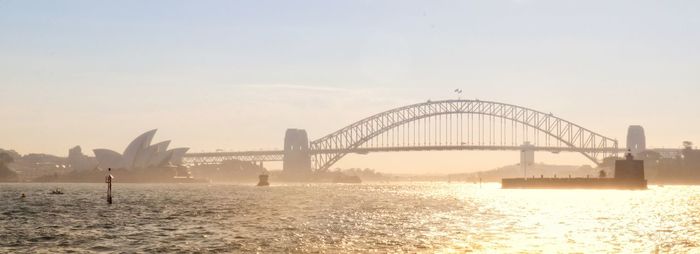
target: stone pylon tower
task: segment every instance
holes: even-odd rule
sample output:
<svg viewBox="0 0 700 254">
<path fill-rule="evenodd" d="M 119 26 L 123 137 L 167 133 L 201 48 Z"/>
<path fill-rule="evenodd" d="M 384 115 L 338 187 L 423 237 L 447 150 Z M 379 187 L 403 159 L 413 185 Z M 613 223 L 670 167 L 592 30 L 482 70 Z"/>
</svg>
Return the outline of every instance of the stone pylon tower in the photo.
<svg viewBox="0 0 700 254">
<path fill-rule="evenodd" d="M 311 174 L 311 156 L 309 150 L 309 143 L 307 133 L 304 129 L 287 129 L 285 134 L 284 147 L 283 171 L 286 175 L 299 177 L 306 176 Z"/>
<path fill-rule="evenodd" d="M 628 127 L 627 138 L 627 149 L 629 149 L 633 155 L 635 155 L 646 150 L 646 143 L 645 132 L 643 127 L 639 125 L 632 125 Z"/>
</svg>

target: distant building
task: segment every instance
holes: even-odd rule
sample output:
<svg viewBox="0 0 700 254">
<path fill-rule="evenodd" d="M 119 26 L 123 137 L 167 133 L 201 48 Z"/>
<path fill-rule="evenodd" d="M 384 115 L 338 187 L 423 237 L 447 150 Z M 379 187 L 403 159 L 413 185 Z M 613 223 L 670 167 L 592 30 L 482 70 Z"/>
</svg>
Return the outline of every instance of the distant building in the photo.
<svg viewBox="0 0 700 254">
<path fill-rule="evenodd" d="M 70 170 L 67 164 L 67 160 L 66 158 L 45 154 L 29 154 L 22 156 L 15 152 L 10 151 L 14 153 L 13 158 L 16 158 L 10 167 L 13 170 L 19 175 L 20 181 L 24 181 L 47 175 L 63 174 Z"/>
<path fill-rule="evenodd" d="M 117 169 L 139 169 L 159 167 L 165 166 L 169 164 L 177 165 L 181 165 L 183 157 L 190 148 L 178 148 L 167 150 L 171 141 L 166 141 L 151 145 L 152 140 L 157 130 L 158 129 L 154 129 L 139 136 L 128 145 L 123 154 L 107 149 L 94 149 L 93 151 L 96 157 L 98 163 L 98 167 L 104 169 L 110 168 Z"/>
<path fill-rule="evenodd" d="M 690 147 L 686 147 L 682 152 L 683 158 L 683 164 L 682 166 L 685 170 L 690 171 L 695 171 L 696 173 L 700 173 L 700 150 L 694 149 Z"/>
<path fill-rule="evenodd" d="M 67 160 L 68 164 L 72 170 L 80 171 L 93 169 L 97 166 L 97 162 L 95 158 L 89 157 L 83 154 L 80 146 L 76 146 L 68 150 L 70 151 Z"/>
<path fill-rule="evenodd" d="M 679 184 L 700 184 L 700 150 L 692 148 L 691 143 L 684 144 L 685 148 L 673 157 L 666 157 L 656 152 L 648 151 L 645 153 L 641 153 L 645 163 L 645 170 L 651 174 L 649 175 L 651 180 L 658 183 Z"/>
</svg>

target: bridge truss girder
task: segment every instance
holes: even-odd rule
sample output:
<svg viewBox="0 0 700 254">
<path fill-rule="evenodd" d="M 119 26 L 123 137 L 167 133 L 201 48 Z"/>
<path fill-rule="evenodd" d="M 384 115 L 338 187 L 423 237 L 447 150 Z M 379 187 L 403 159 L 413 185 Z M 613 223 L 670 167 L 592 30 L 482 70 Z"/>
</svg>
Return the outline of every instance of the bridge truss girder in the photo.
<svg viewBox="0 0 700 254">
<path fill-rule="evenodd" d="M 224 161 L 234 160 L 255 162 L 274 161 L 282 161 L 284 156 L 283 151 L 257 151 L 235 152 L 223 152 L 201 153 L 188 153 L 183 158 L 184 165 L 213 164 L 218 164 Z"/>
<path fill-rule="evenodd" d="M 598 165 L 604 157 L 612 155 L 616 156 L 618 152 L 617 140 L 609 138 L 553 115 L 514 105 L 496 102 L 473 100 L 446 100 L 414 104 L 386 111 L 366 118 L 310 143 L 310 151 L 332 151 L 327 153 L 314 153 L 313 159 L 314 169 L 322 171 L 326 170 L 349 152 L 361 148 L 413 147 L 426 146 L 449 146 L 455 143 L 460 146 L 464 145 L 493 146 L 517 146 L 524 142 L 530 142 L 539 147 L 541 135 L 545 140 L 543 146 L 550 146 L 554 144 L 558 147 L 575 149 L 587 158 Z"/>
</svg>

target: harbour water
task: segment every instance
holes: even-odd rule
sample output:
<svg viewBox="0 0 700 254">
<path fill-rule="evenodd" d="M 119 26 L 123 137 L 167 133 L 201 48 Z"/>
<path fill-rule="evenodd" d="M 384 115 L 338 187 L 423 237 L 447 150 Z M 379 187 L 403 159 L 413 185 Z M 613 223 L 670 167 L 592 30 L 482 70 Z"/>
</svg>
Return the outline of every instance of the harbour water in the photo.
<svg viewBox="0 0 700 254">
<path fill-rule="evenodd" d="M 113 189 L 114 205 L 105 204 L 105 184 L 0 184 L 0 253 L 30 252 L 182 252 L 330 252 L 468 252 L 605 252 L 609 253 L 692 252 L 700 248 L 700 186 L 652 186 L 642 191 L 618 190 L 503 190 L 499 184 L 445 183 L 350 184 L 297 184 L 262 187 L 228 184 L 116 184 Z M 64 195 L 49 195 L 49 190 L 63 188 Z M 20 199 L 21 193 L 26 193 L 26 198 Z"/>
</svg>

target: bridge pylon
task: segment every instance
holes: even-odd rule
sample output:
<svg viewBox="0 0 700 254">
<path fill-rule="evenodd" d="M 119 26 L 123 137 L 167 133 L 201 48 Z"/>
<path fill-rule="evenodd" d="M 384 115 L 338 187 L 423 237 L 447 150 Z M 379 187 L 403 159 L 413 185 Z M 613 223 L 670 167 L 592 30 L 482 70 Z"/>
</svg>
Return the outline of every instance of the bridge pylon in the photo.
<svg viewBox="0 0 700 254">
<path fill-rule="evenodd" d="M 520 163 L 521 165 L 526 166 L 533 165 L 535 162 L 535 156 L 534 154 L 535 146 L 530 143 L 529 141 L 525 141 L 520 147 L 521 148 L 520 159 Z"/>
<path fill-rule="evenodd" d="M 309 148 L 309 142 L 307 132 L 303 129 L 287 129 L 285 135 L 284 144 L 283 167 L 283 173 L 289 177 L 304 177 L 309 175 L 312 173 L 311 164 L 311 154 Z"/>
<path fill-rule="evenodd" d="M 628 127 L 627 138 L 627 148 L 635 155 L 646 150 L 646 141 L 645 132 L 643 127 L 639 125 L 631 125 Z"/>
</svg>

